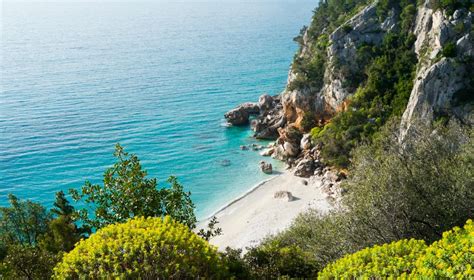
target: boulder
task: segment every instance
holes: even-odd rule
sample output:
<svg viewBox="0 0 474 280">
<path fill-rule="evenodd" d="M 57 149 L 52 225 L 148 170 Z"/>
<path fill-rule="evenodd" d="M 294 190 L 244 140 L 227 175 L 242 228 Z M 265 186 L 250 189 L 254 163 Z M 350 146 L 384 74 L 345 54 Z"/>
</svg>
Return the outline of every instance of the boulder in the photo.
<svg viewBox="0 0 474 280">
<path fill-rule="evenodd" d="M 314 174 L 315 166 L 314 162 L 312 160 L 304 159 L 297 164 L 297 165 L 295 169 L 294 174 L 296 176 L 308 178 Z"/>
<path fill-rule="evenodd" d="M 272 148 L 274 147 L 266 149 L 259 154 L 262 156 L 270 156 L 274 153 L 275 149 L 276 148 Z"/>
<path fill-rule="evenodd" d="M 264 162 L 266 161 L 261 161 L 260 163 L 260 167 L 261 171 L 267 174 L 272 174 L 272 164 L 270 163 Z"/>
<path fill-rule="evenodd" d="M 277 145 L 274 150 L 273 154 L 272 155 L 273 158 L 283 161 L 287 160 L 288 157 L 287 156 L 285 151 L 283 147 L 283 145 Z"/>
<path fill-rule="evenodd" d="M 301 140 L 300 144 L 300 148 L 303 150 L 310 150 L 312 146 L 311 141 L 311 134 L 307 133 L 309 134 L 304 134 Z"/>
<path fill-rule="evenodd" d="M 299 153 L 299 148 L 295 145 L 289 142 L 285 142 L 283 146 L 284 149 L 287 156 L 292 157 L 294 157 L 298 155 Z"/>
<path fill-rule="evenodd" d="M 241 145 L 240 148 L 242 150 L 248 150 L 249 149 L 248 146 L 244 145 Z"/>
<path fill-rule="evenodd" d="M 274 198 L 279 199 L 283 199 L 289 202 L 294 200 L 295 199 L 292 194 L 291 192 L 287 191 L 278 191 L 274 193 Z"/>
<path fill-rule="evenodd" d="M 270 95 L 266 94 L 264 94 L 259 97 L 259 100 L 258 104 L 261 111 L 267 111 L 273 108 L 273 99 Z"/>
<path fill-rule="evenodd" d="M 224 116 L 229 123 L 233 125 L 245 125 L 249 123 L 249 119 L 252 114 L 254 115 L 259 114 L 259 108 L 258 104 L 249 102 L 237 106 L 239 107 L 236 108 L 231 110 L 225 114 L 224 115 Z"/>
</svg>

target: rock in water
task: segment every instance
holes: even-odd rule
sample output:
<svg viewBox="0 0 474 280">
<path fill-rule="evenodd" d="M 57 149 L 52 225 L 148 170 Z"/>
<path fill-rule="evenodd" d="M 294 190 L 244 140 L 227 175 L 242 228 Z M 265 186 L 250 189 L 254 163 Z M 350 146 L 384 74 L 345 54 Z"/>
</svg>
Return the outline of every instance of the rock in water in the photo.
<svg viewBox="0 0 474 280">
<path fill-rule="evenodd" d="M 272 164 L 270 163 L 264 162 L 266 161 L 261 161 L 260 163 L 260 167 L 261 171 L 267 174 L 272 174 Z"/>
<path fill-rule="evenodd" d="M 260 113 L 258 104 L 249 102 L 237 106 L 239 107 L 236 108 L 231 110 L 224 115 L 224 116 L 229 123 L 233 125 L 245 125 L 249 123 L 249 119 L 250 115 L 256 115 Z"/>
<path fill-rule="evenodd" d="M 230 166 L 231 165 L 231 161 L 227 159 L 223 159 L 225 160 L 222 160 L 219 162 L 221 166 L 226 167 Z"/>
<path fill-rule="evenodd" d="M 287 191 L 278 191 L 274 193 L 274 198 L 279 199 L 285 199 L 289 202 L 294 200 L 294 198 L 291 192 Z"/>
</svg>

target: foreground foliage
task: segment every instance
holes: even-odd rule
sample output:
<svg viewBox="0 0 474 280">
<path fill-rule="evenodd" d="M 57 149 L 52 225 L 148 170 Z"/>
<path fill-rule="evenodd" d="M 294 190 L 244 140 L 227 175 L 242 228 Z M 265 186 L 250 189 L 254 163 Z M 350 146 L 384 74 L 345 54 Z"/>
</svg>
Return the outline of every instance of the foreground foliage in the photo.
<svg viewBox="0 0 474 280">
<path fill-rule="evenodd" d="M 416 268 L 413 275 L 418 277 L 422 276 L 439 279 L 451 278 L 452 279 L 470 279 L 474 278 L 474 224 L 472 220 L 468 220 L 466 224 L 463 228 L 456 227 L 449 231 L 444 233 L 442 239 L 433 243 L 416 262 Z"/>
<path fill-rule="evenodd" d="M 121 278 L 168 279 L 180 279 L 206 277 L 217 277 L 225 272 L 224 267 L 216 249 L 212 247 L 204 240 L 195 234 L 186 226 L 175 221 L 170 216 L 163 218 L 148 218 L 138 217 L 121 224 L 110 225 L 99 230 L 88 238 L 78 243 L 73 251 L 67 254 L 54 270 L 54 278 L 59 279 L 81 278 L 94 279 L 100 279 L 104 277 Z"/>
<path fill-rule="evenodd" d="M 319 279 L 337 279 L 341 278 L 348 279 L 356 278 L 383 279 L 389 278 L 416 279 L 420 278 L 435 279 L 469 279 L 474 277 L 474 270 L 471 268 L 474 263 L 474 228 L 472 220 L 468 220 L 463 228 L 456 227 L 452 230 L 445 232 L 442 239 L 433 243 L 431 246 L 427 247 L 424 241 L 416 240 L 402 240 L 391 243 L 364 249 L 355 253 L 344 257 L 325 267 L 323 271 L 319 273 Z"/>
<path fill-rule="evenodd" d="M 149 217 L 159 217 L 168 215 L 191 228 L 195 228 L 196 218 L 194 214 L 194 205 L 191 200 L 189 192 L 185 192 L 175 177 L 171 177 L 167 180 L 170 184 L 169 188 L 158 188 L 156 178 L 147 178 L 147 172 L 143 170 L 137 155 L 127 153 L 118 143 L 114 155 L 117 159 L 116 163 L 104 173 L 103 185 L 93 184 L 87 181 L 80 191 L 73 189 L 70 190 L 74 200 L 83 202 L 89 207 L 79 210 L 78 214 L 83 223 L 92 228 L 99 229 L 104 226 L 125 221 L 130 218 L 138 216 Z"/>
<path fill-rule="evenodd" d="M 397 277 L 404 276 L 414 269 L 414 263 L 418 257 L 426 248 L 426 242 L 412 239 L 410 240 L 402 240 L 388 244 L 367 248 L 345 257 L 337 261 L 326 266 L 318 276 L 319 279 L 349 279 L 354 278 L 367 279 L 385 279 L 389 277 Z"/>
</svg>

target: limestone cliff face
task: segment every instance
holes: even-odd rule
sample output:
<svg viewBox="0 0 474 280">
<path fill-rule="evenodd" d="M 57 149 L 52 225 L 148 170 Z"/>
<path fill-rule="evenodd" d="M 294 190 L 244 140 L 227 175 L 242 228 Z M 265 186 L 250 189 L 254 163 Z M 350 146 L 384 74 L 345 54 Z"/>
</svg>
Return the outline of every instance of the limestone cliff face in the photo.
<svg viewBox="0 0 474 280">
<path fill-rule="evenodd" d="M 363 65 L 359 65 L 356 60 L 357 47 L 365 44 L 378 45 L 382 42 L 384 34 L 395 27 L 394 13 L 390 13 L 382 23 L 378 18 L 376 12 L 376 0 L 374 3 L 366 7 L 330 34 L 328 45 L 326 52 L 327 61 L 324 73 L 324 81 L 322 87 L 318 88 L 307 88 L 290 90 L 288 86 L 282 94 L 283 100 L 283 105 L 286 117 L 289 122 L 299 126 L 305 114 L 312 112 L 323 122 L 327 121 L 337 112 L 345 109 L 346 99 L 354 93 L 356 88 L 347 83 L 354 75 L 359 73 L 363 70 Z M 303 42 L 299 57 L 311 56 L 311 45 L 315 43 L 308 38 L 307 31 L 303 37 Z M 298 76 L 290 69 L 288 80 L 288 85 Z"/>
<path fill-rule="evenodd" d="M 407 108 L 403 115 L 401 133 L 404 134 L 416 118 L 421 118 L 431 122 L 437 115 L 451 114 L 456 116 L 465 123 L 474 124 L 472 104 L 455 101 L 461 96 L 472 95 L 473 55 L 472 13 L 465 9 L 457 10 L 452 16 L 448 16 L 445 11 L 433 9 L 430 5 L 431 0 L 426 0 L 417 7 L 417 13 L 413 31 L 417 38 L 414 47 L 419 60 L 414 85 Z M 397 27 L 396 11 L 391 11 L 381 20 L 376 12 L 376 6 L 378 1 L 374 1 L 330 34 L 328 46 L 325 55 L 327 59 L 325 66 L 323 83 L 321 87 L 316 88 L 308 87 L 297 89 L 292 89 L 288 86 L 282 94 L 283 111 L 289 126 L 300 127 L 305 115 L 309 113 L 313 114 L 320 123 L 324 123 L 341 110 L 345 110 L 350 96 L 354 94 L 357 86 L 350 83 L 354 76 L 362 73 L 363 65 L 358 65 L 357 56 L 357 48 L 364 44 L 379 45 L 382 41 L 385 34 Z M 303 37 L 303 42 L 298 57 L 307 57 L 312 55 L 312 46 L 313 42 L 306 32 Z M 456 48 L 456 56 L 447 58 L 441 54 L 444 47 L 453 42 Z M 288 76 L 288 85 L 297 79 L 297 74 L 291 69 Z"/>
<path fill-rule="evenodd" d="M 434 11 L 430 5 L 430 1 L 426 0 L 422 7 L 418 9 L 416 24 L 414 32 L 417 37 L 415 44 L 415 51 L 420 61 L 417 70 L 416 77 L 409 101 L 402 118 L 401 135 L 405 135 L 413 122 L 417 119 L 431 121 L 438 115 L 453 115 L 465 123 L 474 124 L 473 109 L 472 103 L 459 101 L 463 96 L 472 99 L 473 92 L 470 84 L 473 78 L 473 69 L 474 47 L 473 39 L 470 33 L 473 17 L 472 13 L 464 9 L 457 10 L 451 17 L 441 10 Z M 454 57 L 441 58 L 441 51 L 450 44 L 456 49 Z M 464 32 L 459 32 L 459 27 L 463 27 Z"/>
</svg>

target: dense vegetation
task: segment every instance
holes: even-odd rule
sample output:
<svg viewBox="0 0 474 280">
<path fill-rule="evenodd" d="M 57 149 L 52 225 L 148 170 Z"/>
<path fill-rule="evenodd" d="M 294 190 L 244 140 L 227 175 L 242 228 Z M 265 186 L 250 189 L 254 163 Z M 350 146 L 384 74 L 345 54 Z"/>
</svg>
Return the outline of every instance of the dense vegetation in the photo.
<svg viewBox="0 0 474 280">
<path fill-rule="evenodd" d="M 314 211 L 310 211 L 299 216 L 288 230 L 267 240 L 258 251 L 272 243 L 274 252 L 287 247 L 297 247 L 303 256 L 300 263 L 295 264 L 297 268 L 309 264 L 319 269 L 344 256 L 374 245 L 394 242 L 404 239 L 418 239 L 430 243 L 439 239 L 444 231 L 463 224 L 474 215 L 474 156 L 472 138 L 473 131 L 456 123 L 451 123 L 446 126 L 439 125 L 434 127 L 418 125 L 411 136 L 401 141 L 398 137 L 398 128 L 395 124 L 387 125 L 375 138 L 374 143 L 358 147 L 354 154 L 354 160 L 347 179 L 342 186 L 348 192 L 343 196 L 340 209 L 327 215 L 322 215 Z"/>
<path fill-rule="evenodd" d="M 174 176 L 169 178 L 170 187 L 158 188 L 156 179 L 147 178 L 146 173 L 142 168 L 136 155 L 126 153 L 121 146 L 117 144 L 115 154 L 117 162 L 104 173 L 103 185 L 94 185 L 88 182 L 79 190 L 71 190 L 72 197 L 77 201 L 83 202 L 80 209 L 75 209 L 69 202 L 63 192 L 57 192 L 53 209 L 49 210 L 39 204 L 28 200 L 22 201 L 13 195 L 9 195 L 10 207 L 0 207 L 0 274 L 2 279 L 48 279 L 52 273 L 52 269 L 64 254 L 72 250 L 78 241 L 88 238 L 91 233 L 105 226 L 123 222 L 136 217 L 161 217 L 168 216 L 190 229 L 195 228 L 196 219 L 194 213 L 194 206 L 190 198 L 190 192 L 185 192 Z M 220 233 L 220 229 L 215 227 L 217 222 L 214 218 L 210 223 L 208 229 L 201 229 L 198 234 L 206 240 Z M 96 236 L 93 240 L 100 238 Z"/>
<path fill-rule="evenodd" d="M 54 279 L 99 279 L 105 275 L 109 278 L 132 279 L 142 278 L 147 279 L 177 279 L 208 278 L 212 277 L 219 278 L 225 271 L 222 261 L 215 248 L 211 247 L 206 241 L 196 235 L 186 226 L 166 216 L 165 218 L 133 218 L 124 223 L 111 225 L 102 228 L 85 240 L 80 241 L 72 251 L 66 254 L 54 270 Z"/>
<path fill-rule="evenodd" d="M 157 188 L 157 180 L 154 178 L 147 178 L 147 172 L 143 170 L 137 156 L 135 155 L 126 153 L 120 145 L 117 145 L 114 155 L 118 161 L 104 173 L 102 186 L 93 184 L 87 181 L 80 191 L 72 188 L 70 191 L 75 201 L 83 201 L 88 207 L 84 208 L 77 212 L 80 219 L 84 224 L 92 228 L 97 229 L 107 225 L 125 221 L 136 216 L 149 217 L 158 217 L 168 215 L 180 222 L 185 224 L 192 228 L 196 224 L 196 219 L 194 213 L 194 205 L 191 200 L 189 192 L 184 192 L 182 187 L 174 176 L 168 179 L 171 187 Z"/>
<path fill-rule="evenodd" d="M 416 14 L 415 1 L 405 0 L 401 1 L 379 1 L 377 11 L 381 17 L 392 9 L 397 11 L 400 23 L 397 29 L 386 34 L 380 46 L 364 44 L 357 47 L 357 65 L 365 65 L 359 72 L 346 74 L 350 78 L 345 83 L 357 89 L 350 101 L 349 108 L 333 117 L 330 123 L 323 126 L 313 128 L 311 132 L 315 143 L 321 144 L 321 152 L 323 160 L 327 164 L 344 168 L 349 167 L 349 157 L 353 148 L 362 141 L 371 141 L 375 133 L 391 118 L 401 116 L 406 106 L 413 85 L 414 73 L 417 59 L 412 47 L 416 39 L 410 31 Z"/>
<path fill-rule="evenodd" d="M 355 278 L 372 279 L 379 279 L 396 278 L 407 279 L 425 277 L 431 279 L 469 279 L 474 277 L 474 270 L 471 268 L 474 263 L 474 252 L 471 251 L 474 245 L 474 228 L 472 220 L 468 220 L 463 228 L 455 227 L 454 229 L 444 233 L 442 239 L 433 243 L 428 248 L 423 240 L 402 240 L 388 244 L 367 248 L 350 255 L 348 255 L 325 267 L 323 271 L 319 273 L 318 279 L 351 279 Z"/>
</svg>

